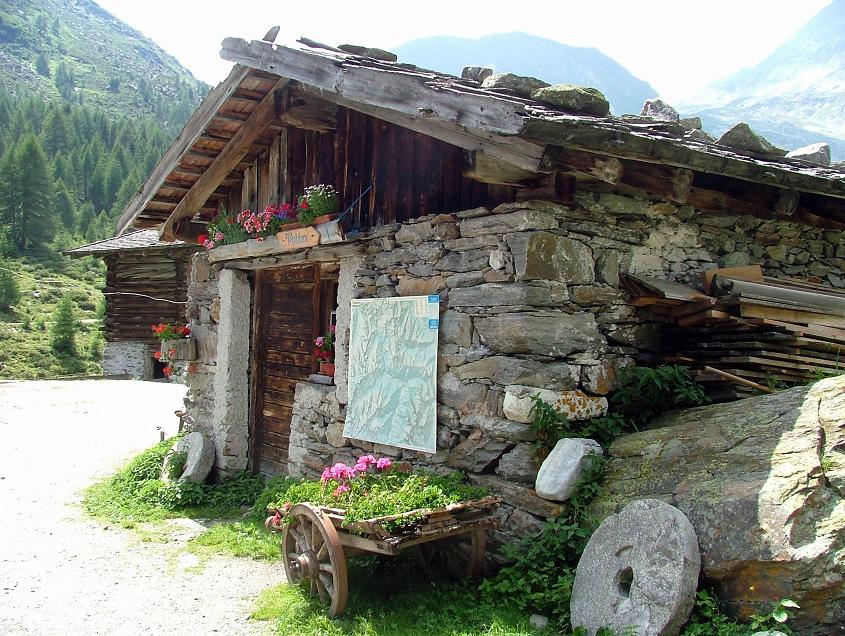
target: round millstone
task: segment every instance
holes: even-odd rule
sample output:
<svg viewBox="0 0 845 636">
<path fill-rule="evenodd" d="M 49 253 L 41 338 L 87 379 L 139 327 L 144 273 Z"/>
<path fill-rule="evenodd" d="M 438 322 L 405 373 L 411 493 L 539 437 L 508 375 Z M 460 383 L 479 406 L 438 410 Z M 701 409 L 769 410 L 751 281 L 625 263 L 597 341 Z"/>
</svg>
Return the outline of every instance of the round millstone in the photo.
<svg viewBox="0 0 845 636">
<path fill-rule="evenodd" d="M 632 626 L 640 636 L 676 636 L 688 619 L 694 603 L 700 568 L 698 541 L 693 527 L 685 515 L 671 505 L 651 498 L 632 502 L 620 512 L 607 518 L 591 537 L 578 564 L 570 605 L 573 627 L 585 627 L 591 636 L 603 626 L 622 633 Z"/>
<path fill-rule="evenodd" d="M 208 475 L 214 463 L 215 453 L 214 445 L 210 438 L 200 432 L 196 431 L 187 434 L 178 442 L 176 448 L 177 452 L 183 452 L 187 453 L 184 470 L 178 481 L 188 481 L 196 483 L 203 483 Z"/>
</svg>

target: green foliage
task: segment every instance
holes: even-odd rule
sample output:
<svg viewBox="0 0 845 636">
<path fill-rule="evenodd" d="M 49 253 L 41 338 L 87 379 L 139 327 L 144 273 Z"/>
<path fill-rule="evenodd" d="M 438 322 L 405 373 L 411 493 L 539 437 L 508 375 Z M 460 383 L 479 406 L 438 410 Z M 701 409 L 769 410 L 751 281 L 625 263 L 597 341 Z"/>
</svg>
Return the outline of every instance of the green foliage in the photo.
<svg viewBox="0 0 845 636">
<path fill-rule="evenodd" d="M 752 630 L 769 630 L 776 629 L 791 635 L 791 630 L 784 624 L 795 615 L 795 610 L 800 609 L 799 605 L 790 599 L 782 599 L 774 606 L 770 612 L 764 614 L 756 613 L 752 616 L 750 626 Z"/>
<path fill-rule="evenodd" d="M 170 455 L 166 465 L 169 478 L 172 480 L 178 480 L 182 475 L 186 466 L 187 456 L 187 452 L 181 451 L 176 451 Z"/>
<path fill-rule="evenodd" d="M 588 513 L 589 504 L 600 489 L 604 462 L 602 458 L 594 456 L 590 467 L 584 473 L 574 495 L 566 504 L 562 515 L 545 523 L 539 533 L 527 536 L 520 543 L 506 548 L 506 554 L 514 563 L 503 568 L 495 578 L 484 581 L 481 588 L 490 601 L 505 599 L 524 612 L 536 612 L 555 617 L 562 629 L 569 626 L 569 603 L 577 563 L 595 527 L 595 522 Z"/>
<path fill-rule="evenodd" d="M 11 243 L 18 252 L 31 248 L 44 247 L 55 235 L 55 223 L 53 213 L 53 178 L 50 172 L 46 156 L 40 144 L 33 134 L 24 137 L 18 144 L 7 151 L 0 166 L 0 222 L 6 226 L 6 232 Z"/>
<path fill-rule="evenodd" d="M 51 328 L 51 345 L 54 351 L 61 354 L 74 355 L 77 353 L 75 336 L 79 328 L 79 323 L 76 316 L 74 303 L 69 298 L 65 297 L 59 303 L 53 317 L 53 324 Z"/>
<path fill-rule="evenodd" d="M 679 365 L 663 365 L 655 368 L 643 367 L 631 367 L 620 371 L 618 384 L 611 397 L 611 404 L 615 412 L 619 413 L 637 429 L 645 427 L 658 416 L 670 410 L 703 405 L 709 401 L 702 388 L 691 377 L 687 368 Z"/>
<path fill-rule="evenodd" d="M 234 474 L 215 484 L 197 484 L 185 481 L 180 482 L 164 481 L 160 479 L 164 459 L 178 438 L 173 437 L 160 443 L 139 454 L 110 478 L 87 489 L 83 501 L 86 511 L 92 516 L 117 522 L 147 521 L 187 515 L 224 516 L 239 513 L 242 506 L 253 504 L 264 488 L 263 478 L 243 472 Z"/>
<path fill-rule="evenodd" d="M 348 492 L 337 492 L 339 483 L 330 479 L 326 484 L 315 480 L 287 481 L 279 485 L 281 489 L 271 501 L 270 508 L 283 510 L 294 504 L 304 502 L 345 509 L 345 523 L 383 516 L 403 514 L 419 509 L 442 507 L 460 501 L 480 498 L 488 494 L 486 490 L 465 484 L 463 473 L 456 472 L 443 476 L 425 472 L 405 473 L 394 469 L 380 473 L 370 472 L 348 481 L 350 488 Z M 411 526 L 419 520 L 419 516 L 412 515 L 384 524 L 387 529 L 394 530 Z"/>
<path fill-rule="evenodd" d="M 49 60 L 44 52 L 40 52 L 37 56 L 35 65 L 36 71 L 39 75 L 46 77 L 50 76 Z"/>
<path fill-rule="evenodd" d="M 533 427 L 537 435 L 537 455 L 542 458 L 561 439 L 567 437 L 590 438 L 605 446 L 620 435 L 640 429 L 668 410 L 702 405 L 709 401 L 703 390 L 691 377 L 686 366 L 665 365 L 654 368 L 636 367 L 621 370 L 616 387 L 610 398 L 610 410 L 607 415 L 586 421 L 571 422 L 551 405 L 540 399 L 537 395 L 531 396 L 533 402 L 531 412 L 534 417 Z"/>
<path fill-rule="evenodd" d="M 20 300 L 20 292 L 14 276 L 9 270 L 8 265 L 0 260 L 0 311 L 11 311 L 12 308 L 17 305 Z"/>
<path fill-rule="evenodd" d="M 276 633 L 291 636 L 539 636 L 555 634 L 550 628 L 539 632 L 528 624 L 528 615 L 507 603 L 484 595 L 472 584 L 459 584 L 428 581 L 420 577 L 417 556 L 412 551 L 396 558 L 352 558 L 349 563 L 349 600 L 346 612 L 338 619 L 329 619 L 326 614 L 326 607 L 311 597 L 305 588 L 284 584 L 268 589 L 259 597 L 252 619 L 274 621 Z"/>
<path fill-rule="evenodd" d="M 757 631 L 777 630 L 787 634 L 793 633 L 785 623 L 793 616 L 793 610 L 800 609 L 795 602 L 785 598 L 775 605 L 768 614 L 754 614 L 749 624 L 740 623 L 722 613 L 717 599 L 711 591 L 702 590 L 697 593 L 694 609 L 687 624 L 680 636 L 749 636 Z"/>
</svg>

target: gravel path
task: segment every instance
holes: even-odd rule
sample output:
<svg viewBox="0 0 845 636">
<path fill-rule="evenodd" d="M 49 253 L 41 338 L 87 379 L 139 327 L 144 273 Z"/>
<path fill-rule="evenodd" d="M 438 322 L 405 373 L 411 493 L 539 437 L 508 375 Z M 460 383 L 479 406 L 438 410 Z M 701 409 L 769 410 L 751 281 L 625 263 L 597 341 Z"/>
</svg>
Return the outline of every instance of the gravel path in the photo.
<svg viewBox="0 0 845 636">
<path fill-rule="evenodd" d="M 132 455 L 159 440 L 158 425 L 171 435 L 179 422 L 172 412 L 180 407 L 185 388 L 160 382 L 104 381 L 45 381 L 0 383 L 0 634 L 181 634 L 269 634 L 270 624 L 248 620 L 255 596 L 264 589 L 283 581 L 282 567 L 249 560 L 219 557 L 200 560 L 185 550 L 185 541 L 203 528 L 192 522 L 177 522 L 166 543 L 144 542 L 139 533 L 87 519 L 79 505 L 82 489 L 96 479 L 107 475 Z"/>
</svg>

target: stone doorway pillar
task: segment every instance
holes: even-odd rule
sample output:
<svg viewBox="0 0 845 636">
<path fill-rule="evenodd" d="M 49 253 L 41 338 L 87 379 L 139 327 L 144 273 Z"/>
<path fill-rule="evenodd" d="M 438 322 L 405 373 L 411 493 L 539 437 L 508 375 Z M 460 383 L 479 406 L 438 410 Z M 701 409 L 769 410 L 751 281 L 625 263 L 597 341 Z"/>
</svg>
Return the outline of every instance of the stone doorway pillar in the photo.
<svg viewBox="0 0 845 636">
<path fill-rule="evenodd" d="M 236 472 L 247 468 L 249 441 L 249 346 L 251 325 L 250 316 L 251 296 L 250 285 L 245 272 L 231 269 L 222 269 L 219 274 L 220 319 L 218 323 L 217 367 L 214 376 L 214 406 L 212 416 L 212 426 L 216 452 L 216 467 L 223 472 Z"/>
</svg>

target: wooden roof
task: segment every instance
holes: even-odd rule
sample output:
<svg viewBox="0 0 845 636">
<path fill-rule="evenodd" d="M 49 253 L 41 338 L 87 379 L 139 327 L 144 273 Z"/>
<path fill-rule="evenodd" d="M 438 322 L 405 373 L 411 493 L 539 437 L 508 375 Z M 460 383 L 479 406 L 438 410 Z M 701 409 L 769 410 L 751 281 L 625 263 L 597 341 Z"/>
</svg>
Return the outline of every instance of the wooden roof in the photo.
<svg viewBox="0 0 845 636">
<path fill-rule="evenodd" d="M 661 196 L 702 209 L 731 211 L 737 202 L 761 216 L 778 216 L 829 227 L 845 228 L 845 170 L 810 165 L 799 160 L 756 155 L 712 143 L 685 138 L 679 124 L 627 117 L 601 117 L 562 111 L 506 91 L 483 89 L 478 82 L 429 71 L 406 64 L 376 60 L 326 47 L 298 48 L 227 37 L 220 55 L 235 64 L 227 79 L 209 93 L 118 220 L 118 233 L 134 227 L 160 227 L 164 239 L 173 239 L 175 223 L 214 211 L 233 186 L 239 186 L 250 163 L 265 151 L 281 128 L 288 125 L 318 130 L 332 130 L 334 112 L 325 106 L 344 106 L 464 148 L 467 152 L 466 176 L 490 183 L 525 184 L 539 176 L 562 172 L 632 190 Z"/>
</svg>

